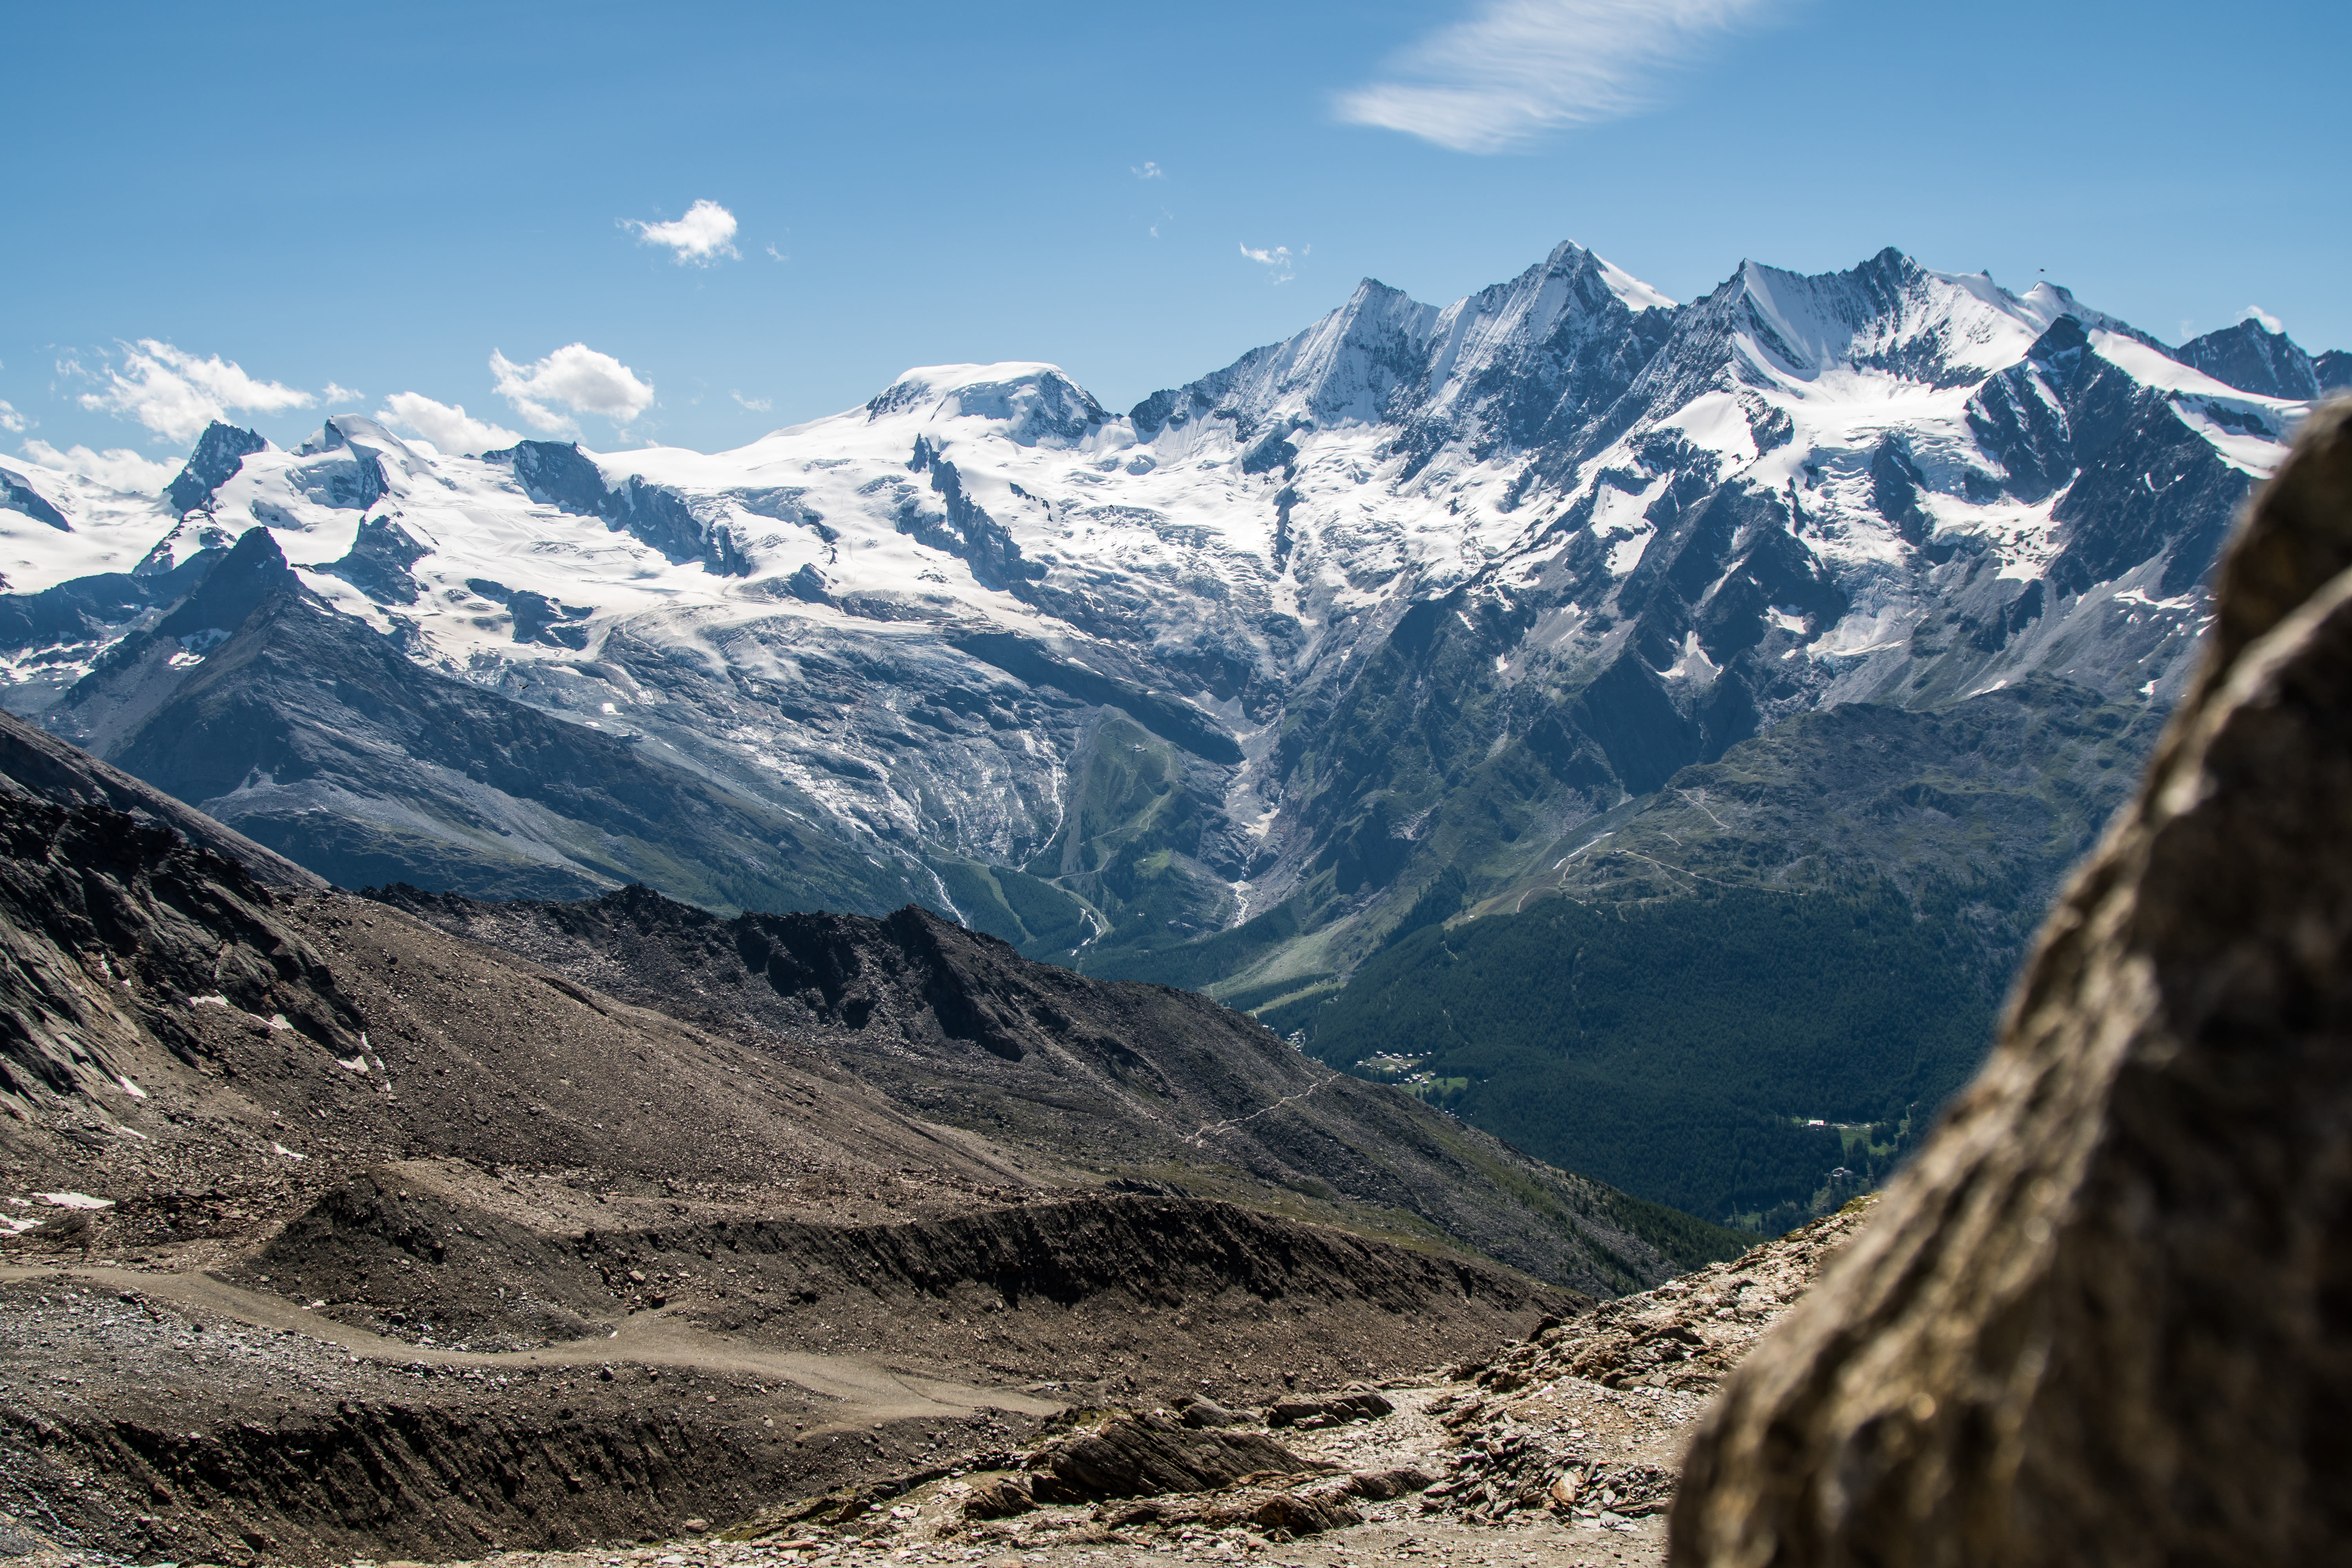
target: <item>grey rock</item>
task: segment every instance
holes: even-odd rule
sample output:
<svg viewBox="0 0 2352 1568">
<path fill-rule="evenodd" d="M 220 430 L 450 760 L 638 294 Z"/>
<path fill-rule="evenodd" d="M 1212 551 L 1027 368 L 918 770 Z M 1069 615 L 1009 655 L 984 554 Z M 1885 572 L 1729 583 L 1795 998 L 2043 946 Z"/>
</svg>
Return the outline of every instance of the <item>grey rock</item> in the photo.
<svg viewBox="0 0 2352 1568">
<path fill-rule="evenodd" d="M 2139 795 L 2050 916 L 1990 1061 L 1848 1253 L 1732 1378 L 1691 1448 L 1671 1528 L 1675 1564 L 2007 1564 L 2315 1562 L 2337 1557 L 2352 1535 L 2352 1165 L 2345 1152 L 2352 1093 L 2352 844 L 2343 805 L 2352 795 L 2352 403 L 2338 402 L 2310 419 L 2289 462 L 2260 495 L 2220 566 L 2216 621 L 2200 674 L 2161 743 Z"/>
<path fill-rule="evenodd" d="M 964 1518 L 982 1521 L 1006 1518 L 1033 1510 L 1036 1505 L 1024 1480 L 1019 1476 L 989 1478 L 976 1483 L 961 1505 Z"/>
<path fill-rule="evenodd" d="M 1186 1426 L 1197 1429 L 1226 1427 L 1247 1425 L 1251 1419 L 1247 1415 L 1229 1409 L 1212 1400 L 1201 1399 L 1186 1404 L 1181 1411 L 1181 1419 Z"/>
<path fill-rule="evenodd" d="M 1036 1502 L 1071 1502 L 1217 1489 L 1255 1474 L 1301 1474 L 1330 1468 L 1297 1456 L 1265 1436 L 1189 1430 L 1164 1415 L 1116 1415 L 1098 1429 L 1055 1440 L 1030 1458 L 1028 1490 Z"/>
<path fill-rule="evenodd" d="M 1343 1494 L 1317 1491 L 1284 1491 L 1266 1499 L 1251 1515 L 1252 1521 L 1270 1532 L 1306 1536 L 1363 1523 L 1363 1516 L 1343 1500 Z"/>
<path fill-rule="evenodd" d="M 1281 1400 L 1265 1412 L 1266 1425 L 1271 1427 L 1295 1426 L 1310 1429 L 1381 1418 L 1393 1413 L 1394 1405 L 1379 1392 L 1360 1386 L 1341 1394 L 1318 1399 Z"/>
</svg>

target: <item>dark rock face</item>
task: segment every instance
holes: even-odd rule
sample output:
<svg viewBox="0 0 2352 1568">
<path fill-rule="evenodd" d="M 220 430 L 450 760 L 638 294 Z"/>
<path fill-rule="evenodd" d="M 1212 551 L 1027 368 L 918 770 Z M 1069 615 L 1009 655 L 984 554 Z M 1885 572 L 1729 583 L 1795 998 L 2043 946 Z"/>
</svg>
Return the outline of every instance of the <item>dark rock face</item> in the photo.
<svg viewBox="0 0 2352 1568">
<path fill-rule="evenodd" d="M 525 440 L 508 449 L 483 453 L 484 461 L 507 463 L 531 499 L 576 515 L 602 516 L 609 491 L 601 471 L 574 444 Z"/>
<path fill-rule="evenodd" d="M 1359 1386 L 1339 1395 L 1319 1399 L 1296 1399 L 1278 1402 L 1265 1413 L 1268 1427 L 1295 1426 L 1307 1429 L 1379 1419 L 1393 1413 L 1394 1405 L 1376 1390 Z"/>
<path fill-rule="evenodd" d="M 137 1064 L 141 1026 L 98 994 L 138 984 L 181 995 L 214 994 L 249 1014 L 286 1017 L 307 1038 L 349 1052 L 360 1028 L 317 954 L 272 913 L 270 895 L 237 863 L 191 845 L 162 823 L 138 823 L 107 805 L 63 806 L 36 796 L 10 792 L 0 802 L 0 923 L 8 927 L 10 961 L 0 972 L 0 1095 L 28 1101 L 37 1090 L 58 1096 L 87 1094 L 93 1085 L 111 1093 Z M 167 1007 L 148 1011 L 144 1025 L 186 1060 L 194 1036 Z"/>
<path fill-rule="evenodd" d="M 1201 1429 L 1226 1427 L 1249 1425 L 1252 1417 L 1243 1413 L 1234 1411 L 1209 1399 L 1196 1399 L 1182 1403 L 1180 1417 L 1185 1426 Z"/>
<path fill-rule="evenodd" d="M 70 522 L 54 505 L 37 492 L 22 476 L 5 469 L 0 469 L 0 506 L 17 510 L 62 531 L 71 531 Z"/>
<path fill-rule="evenodd" d="M 2352 1173 L 2342 1131 L 2352 1119 L 2352 848 L 2343 824 L 2352 757 L 2352 404 L 2316 414 L 2223 559 L 2208 663 L 2161 744 L 2140 795 L 2049 920 L 1992 1059 L 1846 1257 L 1734 1377 L 1691 1450 L 1673 1521 L 1676 1564 L 2270 1563 L 2328 1559 L 2352 1536 Z"/>
<path fill-rule="evenodd" d="M 1190 1428 L 1165 1415 L 1116 1416 L 1097 1431 L 1054 1441 L 1030 1460 L 1029 1492 L 1036 1501 L 1055 1503 L 1217 1489 L 1255 1473 L 1302 1474 L 1319 1468 L 1263 1435 Z"/>
<path fill-rule="evenodd" d="M 741 576 L 751 570 L 726 523 L 703 521 L 676 492 L 633 475 L 617 486 L 610 484 L 593 461 L 572 444 L 525 440 L 512 447 L 483 454 L 484 460 L 508 464 L 530 498 L 572 514 L 602 518 L 613 531 L 625 531 L 661 552 L 673 564 L 700 559 L 715 574 Z"/>
<path fill-rule="evenodd" d="M 268 449 L 268 442 L 257 433 L 215 421 L 206 428 L 182 470 L 166 488 L 165 497 L 175 512 L 184 513 L 205 506 L 220 486 L 236 473 L 244 457 Z"/>
<path fill-rule="evenodd" d="M 2263 395 L 2299 400 L 2318 397 L 2322 386 L 2313 359 L 2282 332 L 2272 332 L 2251 317 L 2231 327 L 2209 333 L 2182 345 L 2175 357 L 2230 386 Z"/>
<path fill-rule="evenodd" d="M 930 487 L 946 509 L 944 520 L 925 512 L 910 496 L 902 505 L 898 529 L 922 542 L 967 561 L 976 581 L 988 587 L 1018 591 L 1019 585 L 1045 575 L 1045 567 L 1026 561 L 1007 529 L 965 494 L 957 467 L 938 454 L 925 438 L 919 437 L 908 467 L 912 472 L 929 472 Z"/>
<path fill-rule="evenodd" d="M 0 795 L 25 795 L 63 807 L 100 806 L 123 814 L 134 826 L 168 827 L 188 844 L 241 865 L 257 882 L 279 889 L 318 890 L 327 886 L 321 879 L 157 789 L 92 757 L 5 711 L 0 711 Z"/>
<path fill-rule="evenodd" d="M 0 595 L 0 647 L 13 651 L 92 646 L 112 638 L 143 616 L 172 605 L 195 586 L 226 551 L 215 549 L 197 552 L 177 566 L 149 574 L 109 573 L 77 578 L 35 593 Z"/>
<path fill-rule="evenodd" d="M 408 569 L 427 553 L 427 548 L 409 535 L 400 524 L 384 516 L 362 520 L 348 554 L 322 569 L 349 582 L 381 605 L 415 605 L 421 593 Z"/>
</svg>

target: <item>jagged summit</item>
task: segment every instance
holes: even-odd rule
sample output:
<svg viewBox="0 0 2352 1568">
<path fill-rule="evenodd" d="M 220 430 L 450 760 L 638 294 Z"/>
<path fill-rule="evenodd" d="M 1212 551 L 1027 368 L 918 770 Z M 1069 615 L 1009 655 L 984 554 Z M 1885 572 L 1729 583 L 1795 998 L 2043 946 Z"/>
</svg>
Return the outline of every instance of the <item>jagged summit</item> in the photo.
<svg viewBox="0 0 2352 1568">
<path fill-rule="evenodd" d="M 1228 419 L 1234 430 L 1251 437 L 1279 424 L 1288 429 L 1398 424 L 1414 427 L 1420 446 L 1472 434 L 1495 435 L 1523 447 L 1540 442 L 1556 417 L 1614 397 L 1632 373 L 1626 350 L 1643 359 L 1662 337 L 1672 301 L 1572 242 L 1566 242 L 1518 278 L 1443 307 L 1428 306 L 1374 279 L 1363 279 L 1346 303 L 1293 338 L 1255 351 L 1216 374 L 1149 398 L 1129 415 L 1139 438 L 1150 440 L 1208 416 Z"/>
<path fill-rule="evenodd" d="M 226 479 L 235 474 L 244 458 L 269 450 L 269 443 L 257 433 L 214 420 L 202 434 L 183 469 L 169 484 L 164 495 L 175 517 L 202 507 Z"/>
<path fill-rule="evenodd" d="M 1677 305 L 1571 242 L 1514 278 L 1439 306 L 1370 279 L 1300 332 L 1116 414 L 1049 363 L 911 368 L 866 405 L 717 454 L 530 441 L 477 458 L 433 452 L 369 420 L 338 415 L 296 453 L 219 426 L 192 458 L 199 516 L 31 464 L 19 471 L 72 531 L 0 508 L 13 608 L 0 651 L 20 710 L 45 710 L 123 638 L 148 630 L 246 529 L 265 529 L 315 605 L 414 668 L 532 711 L 600 757 L 608 744 L 696 779 L 730 825 L 668 871 L 670 891 L 775 899 L 808 868 L 807 899 L 872 911 L 914 898 L 1066 962 L 1151 965 L 1171 946 L 1221 955 L 1160 973 L 1197 984 L 1347 970 L 1412 914 L 1513 886 L 1589 821 L 1799 714 L 1858 701 L 1921 709 L 2050 679 L 2133 707 L 2169 702 L 2208 614 L 2201 580 L 2229 514 L 2309 406 L 2240 368 L 2233 343 L 2278 374 L 2336 364 L 2248 329 L 2177 353 L 2052 284 L 2012 294 L 1984 275 L 1937 272 L 1896 249 L 1820 276 L 1747 263 L 1702 298 Z M 425 767 L 394 803 L 352 770 L 303 809 L 350 829 L 336 864 L 432 863 L 451 879 L 593 889 L 661 868 L 686 828 L 615 850 L 628 810 L 588 791 L 550 816 Z M 436 747 L 327 693 L 303 700 L 415 761 Z M 264 807 L 278 773 L 257 742 L 226 815 Z M 202 647 L 152 675 L 213 691 Z M 542 763 L 467 758 L 519 788 Z"/>
<path fill-rule="evenodd" d="M 2181 346 L 2174 357 L 2228 386 L 2267 396 L 2292 399 L 2312 399 L 2331 389 L 2352 384 L 2352 366 L 2346 366 L 2334 376 L 2323 376 L 2323 365 L 2345 357 L 2336 353 L 2314 359 L 2283 332 L 2273 331 L 2250 317 L 2233 326 L 2201 336 Z"/>
</svg>

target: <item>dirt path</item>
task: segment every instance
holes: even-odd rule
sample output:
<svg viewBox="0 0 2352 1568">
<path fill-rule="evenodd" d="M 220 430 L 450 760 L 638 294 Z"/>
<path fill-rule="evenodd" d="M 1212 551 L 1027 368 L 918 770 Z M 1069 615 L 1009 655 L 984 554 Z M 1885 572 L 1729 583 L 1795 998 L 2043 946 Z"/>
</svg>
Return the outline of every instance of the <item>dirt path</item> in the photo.
<svg viewBox="0 0 2352 1568">
<path fill-rule="evenodd" d="M 631 1364 L 787 1383 L 842 1405 L 835 1425 L 846 1427 L 886 1421 L 959 1416 L 988 1408 L 1045 1417 L 1062 1408 L 1058 1403 L 1021 1393 L 913 1376 L 859 1356 L 759 1350 L 698 1332 L 658 1310 L 631 1315 L 607 1338 L 579 1341 L 517 1352 L 481 1352 L 415 1345 L 340 1323 L 272 1295 L 251 1291 L 203 1274 L 164 1274 L 101 1267 L 47 1268 L 0 1266 L 0 1282 L 53 1280 L 61 1277 L 114 1293 L 131 1292 L 163 1301 L 184 1312 L 207 1313 L 257 1328 L 304 1335 L 359 1357 L 392 1364 L 518 1370 Z"/>
</svg>

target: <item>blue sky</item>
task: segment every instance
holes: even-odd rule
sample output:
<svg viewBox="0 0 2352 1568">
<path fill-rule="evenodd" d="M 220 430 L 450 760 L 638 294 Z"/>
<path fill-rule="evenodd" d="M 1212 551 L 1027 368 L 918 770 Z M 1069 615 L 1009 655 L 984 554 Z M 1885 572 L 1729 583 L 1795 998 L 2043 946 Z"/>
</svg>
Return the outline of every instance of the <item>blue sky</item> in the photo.
<svg viewBox="0 0 2352 1568">
<path fill-rule="evenodd" d="M 161 461 L 215 408 L 289 443 L 332 410 L 406 407 L 424 429 L 453 405 L 507 432 L 574 431 L 593 447 L 656 440 L 711 449 L 861 401 L 916 363 L 1050 359 L 1117 408 L 1304 326 L 1369 274 L 1434 301 L 1511 277 L 1571 237 L 1679 299 L 1705 292 L 1747 257 L 1811 271 L 1848 267 L 1890 243 L 1942 269 L 1986 268 L 2015 289 L 2046 276 L 2168 341 L 2265 310 L 2308 348 L 2352 347 L 2352 206 L 2340 136 L 2352 7 L 2319 3 L 1916 5 L 1842 0 L 1379 0 L 1134 5 L 489 4 L 12 6 L 0 134 L 11 222 L 0 266 L 0 450 L 122 447 Z"/>
</svg>

